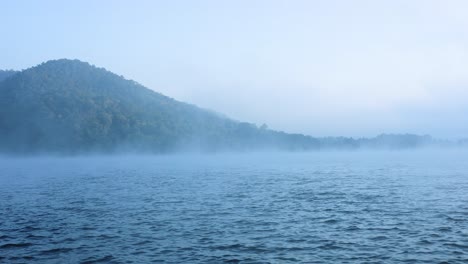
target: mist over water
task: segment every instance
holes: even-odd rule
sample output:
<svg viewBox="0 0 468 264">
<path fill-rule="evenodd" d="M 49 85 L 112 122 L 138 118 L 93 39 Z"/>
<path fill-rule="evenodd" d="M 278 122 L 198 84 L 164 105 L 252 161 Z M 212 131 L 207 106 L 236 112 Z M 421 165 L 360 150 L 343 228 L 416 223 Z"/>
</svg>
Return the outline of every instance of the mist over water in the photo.
<svg viewBox="0 0 468 264">
<path fill-rule="evenodd" d="M 213 155 L 188 154 L 155 156 L 115 156 L 0 158 L 0 263 L 54 263 L 66 261 L 74 263 L 146 263 L 150 262 L 183 263 L 324 263 L 364 262 L 461 263 L 468 261 L 468 193 L 468 164 L 465 159 L 467 152 L 462 150 L 363 151 L 300 153 L 228 153 Z"/>
<path fill-rule="evenodd" d="M 468 1 L 458 0 L 325 1 L 285 0 L 189 1 L 44 0 L 40 1 L 2 1 L 0 5 L 0 54 L 0 264 L 7 263 L 245 263 L 468 263 L 468 82 Z"/>
</svg>

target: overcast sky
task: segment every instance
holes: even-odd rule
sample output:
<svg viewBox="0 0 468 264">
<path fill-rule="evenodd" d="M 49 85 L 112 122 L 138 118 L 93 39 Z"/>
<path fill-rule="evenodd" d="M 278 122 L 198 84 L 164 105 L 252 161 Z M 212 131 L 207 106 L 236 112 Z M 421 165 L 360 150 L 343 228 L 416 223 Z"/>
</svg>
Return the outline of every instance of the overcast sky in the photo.
<svg viewBox="0 0 468 264">
<path fill-rule="evenodd" d="M 66 58 L 83 60 L 135 80 L 152 89 L 172 97 L 223 113 L 235 119 L 261 124 L 266 123 L 270 128 L 316 135 L 372 136 L 384 132 L 430 134 L 438 137 L 455 138 L 468 136 L 468 1 L 439 0 L 337 1 L 252 0 L 212 1 L 110 1 L 26 1 L 2 1 L 0 5 L 0 69 L 24 69 L 51 59 Z"/>
</svg>

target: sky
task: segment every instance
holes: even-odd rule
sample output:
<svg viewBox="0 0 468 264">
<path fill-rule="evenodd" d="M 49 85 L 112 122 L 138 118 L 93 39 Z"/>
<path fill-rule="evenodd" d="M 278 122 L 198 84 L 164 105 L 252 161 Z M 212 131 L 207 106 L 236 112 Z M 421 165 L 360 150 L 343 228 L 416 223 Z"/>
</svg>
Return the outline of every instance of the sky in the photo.
<svg viewBox="0 0 468 264">
<path fill-rule="evenodd" d="M 0 7 L 0 69 L 25 69 L 51 59 L 65 58 L 82 60 L 137 81 L 149 88 L 174 98 L 225 114 L 233 119 L 267 125 L 273 129 L 316 136 L 373 136 L 383 133 L 405 133 L 428 134 L 442 138 L 468 138 L 468 0 L 391 0 L 371 1 L 325 0 L 321 1 L 277 0 L 220 0 L 124 1 L 113 0 L 51 1 L 17 0 L 1 2 Z"/>
</svg>

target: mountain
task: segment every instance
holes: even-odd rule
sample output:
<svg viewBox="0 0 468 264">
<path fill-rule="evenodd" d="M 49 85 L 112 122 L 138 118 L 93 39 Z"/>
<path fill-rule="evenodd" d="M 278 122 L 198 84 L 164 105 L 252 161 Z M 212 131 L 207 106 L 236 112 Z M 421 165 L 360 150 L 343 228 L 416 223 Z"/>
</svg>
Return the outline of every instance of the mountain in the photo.
<svg viewBox="0 0 468 264">
<path fill-rule="evenodd" d="M 134 81 L 126 79 L 108 71 L 77 60 L 60 59 L 46 62 L 20 72 L 2 71 L 0 82 L 0 152 L 9 153 L 38 153 L 42 152 L 65 153 L 116 152 L 123 151 L 159 153 L 192 149 L 206 151 L 231 150 L 240 151 L 266 149 L 293 150 L 337 149 L 354 149 L 362 147 L 379 148 L 400 148 L 417 147 L 433 143 L 432 138 L 413 135 L 383 135 L 370 139 L 356 139 L 340 137 L 316 138 L 300 134 L 290 134 L 268 129 L 264 126 L 258 127 L 254 124 L 236 121 L 199 107 L 178 101 L 146 88 Z"/>
<path fill-rule="evenodd" d="M 0 82 L 16 73 L 17 73 L 17 71 L 9 70 L 0 70 Z"/>
<path fill-rule="evenodd" d="M 0 83 L 0 103 L 2 107 L 0 111 L 0 150 L 8 152 L 71 152 L 75 153 L 91 151 L 108 152 L 123 150 L 156 152 L 164 152 L 192 148 L 207 150 L 230 149 L 243 150 L 271 146 L 290 149 L 315 147 L 317 140 L 303 135 L 292 135 L 256 127 L 252 124 L 235 121 L 189 104 L 183 103 L 148 89 L 133 81 L 125 79 L 102 68 L 98 68 L 87 63 L 76 60 L 61 59 L 47 62 L 12 75 Z"/>
</svg>

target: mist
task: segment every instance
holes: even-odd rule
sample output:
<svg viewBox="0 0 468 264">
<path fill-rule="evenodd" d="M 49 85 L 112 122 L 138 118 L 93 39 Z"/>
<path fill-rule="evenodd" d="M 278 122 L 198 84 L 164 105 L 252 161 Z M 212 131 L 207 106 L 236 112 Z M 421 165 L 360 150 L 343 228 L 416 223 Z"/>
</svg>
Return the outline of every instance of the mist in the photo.
<svg viewBox="0 0 468 264">
<path fill-rule="evenodd" d="M 204 1 L 177 3 L 142 1 L 137 5 L 120 1 L 88 1 L 70 4 L 59 1 L 47 1 L 39 3 L 30 2 L 27 11 L 14 1 L 1 5 L 4 12 L 0 20 L 5 26 L 0 29 L 0 33 L 11 41 L 0 42 L 0 48 L 3 52 L 0 68 L 20 70 L 53 58 L 77 58 L 88 61 L 141 83 L 149 88 L 180 100 L 222 113 L 234 119 L 259 124 L 265 123 L 273 129 L 316 136 L 337 136 L 370 137 L 383 133 L 401 133 L 430 134 L 439 138 L 460 139 L 468 133 L 468 126 L 464 118 L 466 112 L 468 76 L 465 64 L 468 58 L 468 20 L 465 15 L 468 5 L 465 1 L 355 1 L 351 2 L 339 1 L 313 2 L 307 1 L 240 1 L 232 2 Z"/>
<path fill-rule="evenodd" d="M 468 1 L 458 0 L 322 0 L 245 0 L 227 1 L 81 0 L 14 0 L 0 3 L 0 226 L 0 263 L 432 263 L 468 263 L 468 164 L 466 160 L 468 152 Z"/>
</svg>

